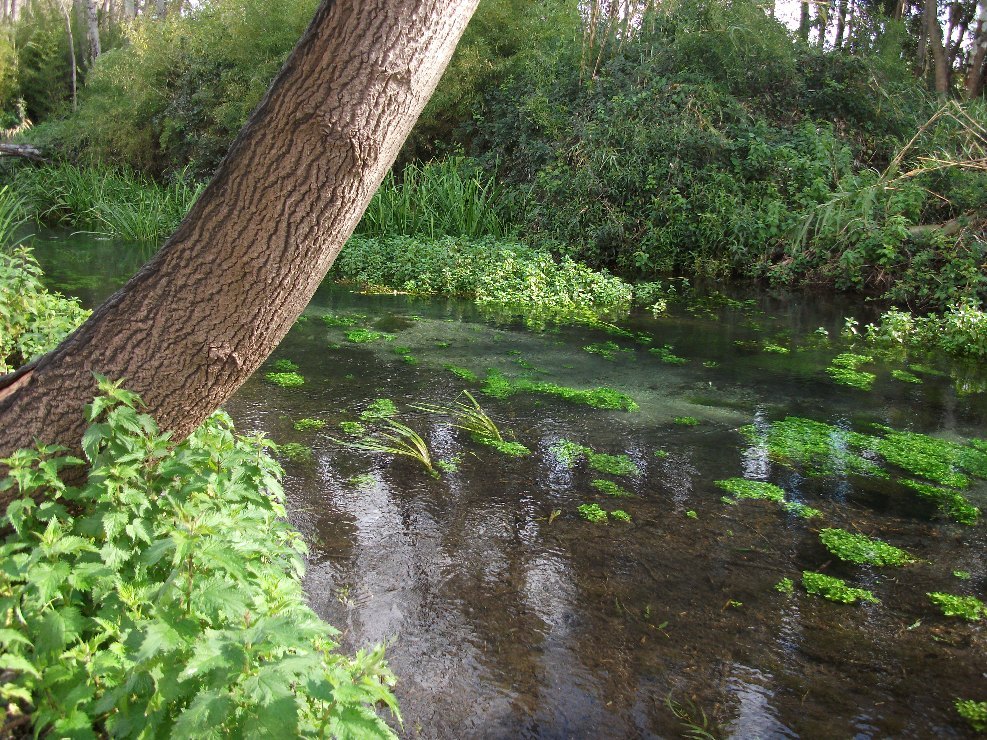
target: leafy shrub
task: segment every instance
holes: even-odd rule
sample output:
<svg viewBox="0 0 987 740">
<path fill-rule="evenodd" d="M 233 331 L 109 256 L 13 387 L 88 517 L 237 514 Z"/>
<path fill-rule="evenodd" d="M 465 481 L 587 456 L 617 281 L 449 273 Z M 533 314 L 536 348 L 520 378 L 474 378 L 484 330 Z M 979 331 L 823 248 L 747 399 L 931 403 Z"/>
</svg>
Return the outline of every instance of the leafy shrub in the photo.
<svg viewBox="0 0 987 740">
<path fill-rule="evenodd" d="M 349 658 L 335 653 L 334 631 L 305 605 L 301 582 L 305 544 L 285 520 L 279 468 L 266 453 L 263 439 L 237 437 L 226 414 L 216 413 L 185 442 L 173 448 L 134 395 L 105 379 L 99 379 L 100 396 L 86 409 L 90 426 L 81 442 L 89 470 L 83 487 L 65 486 L 57 471 L 81 462 L 50 446 L 18 451 L 2 462 L 11 471 L 1 485 L 20 496 L 9 506 L 3 523 L 14 530 L 0 546 L 0 613 L 6 615 L 0 637 L 2 664 L 9 672 L 0 694 L 31 713 L 35 731 L 74 736 L 105 733 L 113 736 L 236 734 L 249 730 L 278 734 L 393 735 L 372 708 L 380 701 L 397 711 L 381 648 Z"/>
</svg>

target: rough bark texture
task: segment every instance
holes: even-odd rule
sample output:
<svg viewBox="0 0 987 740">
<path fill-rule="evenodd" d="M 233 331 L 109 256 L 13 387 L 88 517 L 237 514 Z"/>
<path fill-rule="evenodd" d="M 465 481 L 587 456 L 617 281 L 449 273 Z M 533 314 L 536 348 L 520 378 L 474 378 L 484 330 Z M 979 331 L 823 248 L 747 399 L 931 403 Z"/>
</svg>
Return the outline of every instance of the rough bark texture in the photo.
<svg viewBox="0 0 987 740">
<path fill-rule="evenodd" d="M 85 10 L 87 37 L 87 63 L 90 68 L 92 65 L 101 53 L 96 0 L 85 0 Z"/>
<path fill-rule="evenodd" d="M 987 0 L 979 2 L 970 61 L 965 83 L 965 96 L 968 100 L 976 98 L 983 94 L 985 77 L 987 77 Z"/>
<path fill-rule="evenodd" d="M 938 15 L 938 5 L 937 0 L 925 0 L 925 19 L 928 41 L 934 63 L 935 89 L 938 95 L 944 98 L 947 94 L 949 85 L 949 73 L 943 41 L 942 29 Z"/>
<path fill-rule="evenodd" d="M 223 162 L 213 181 L 171 238 L 141 271 L 52 353 L 0 381 L 0 458 L 39 439 L 77 449 L 83 428 L 83 407 L 94 395 L 93 371 L 125 380 L 127 387 L 140 393 L 160 426 L 181 440 L 248 378 L 281 340 L 310 299 L 357 222 L 436 85 L 478 0 L 324 0 L 312 23 Z"/>
</svg>

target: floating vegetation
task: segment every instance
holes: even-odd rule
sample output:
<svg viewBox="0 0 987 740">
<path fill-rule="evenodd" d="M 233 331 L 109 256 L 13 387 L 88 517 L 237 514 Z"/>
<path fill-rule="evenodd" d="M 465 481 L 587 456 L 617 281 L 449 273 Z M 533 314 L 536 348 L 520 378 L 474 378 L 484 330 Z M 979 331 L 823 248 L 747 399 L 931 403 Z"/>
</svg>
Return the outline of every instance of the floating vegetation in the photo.
<svg viewBox="0 0 987 740">
<path fill-rule="evenodd" d="M 861 565 L 888 566 L 901 566 L 917 562 L 909 553 L 880 540 L 834 528 L 827 528 L 820 531 L 819 537 L 824 546 L 835 556 L 844 561 Z"/>
<path fill-rule="evenodd" d="M 940 513 L 961 524 L 972 525 L 976 523 L 981 513 L 980 509 L 969 502 L 961 492 L 951 489 L 944 488 L 907 479 L 902 479 L 900 483 L 916 492 L 919 496 L 936 502 Z"/>
<path fill-rule="evenodd" d="M 363 314 L 352 314 L 344 316 L 329 314 L 323 314 L 320 318 L 327 326 L 334 327 L 350 327 L 358 324 L 365 320 L 367 316 Z"/>
<path fill-rule="evenodd" d="M 630 497 L 634 495 L 630 492 L 612 481 L 601 479 L 592 480 L 590 485 L 606 495 L 614 497 Z"/>
<path fill-rule="evenodd" d="M 433 477 L 439 477 L 426 444 L 419 434 L 409 427 L 391 418 L 381 418 L 388 431 L 378 430 L 373 435 L 350 441 L 334 439 L 337 444 L 354 449 L 371 452 L 382 452 L 394 455 L 408 457 L 420 463 Z"/>
<path fill-rule="evenodd" d="M 402 361 L 408 364 L 416 364 L 417 362 L 416 358 L 412 355 L 412 351 L 409 347 L 400 346 L 392 348 L 396 355 L 400 356 Z"/>
<path fill-rule="evenodd" d="M 381 340 L 390 341 L 394 340 L 394 335 L 389 333 L 378 331 L 363 329 L 355 329 L 348 331 L 345 335 L 350 342 L 359 343 L 369 343 Z"/>
<path fill-rule="evenodd" d="M 778 503 L 785 503 L 785 491 L 774 484 L 758 481 L 754 481 L 741 478 L 732 478 L 723 480 L 714 481 L 714 485 L 730 493 L 737 499 L 768 500 Z"/>
<path fill-rule="evenodd" d="M 667 364 L 680 365 L 689 362 L 686 358 L 678 356 L 673 353 L 673 345 L 666 345 L 649 349 L 649 353 L 657 355 L 662 363 Z"/>
<path fill-rule="evenodd" d="M 626 511 L 619 509 L 612 511 L 609 514 L 612 518 L 619 521 L 628 523 L 632 521 L 631 516 Z"/>
<path fill-rule="evenodd" d="M 430 413 L 451 416 L 454 421 L 453 426 L 468 432 L 474 441 L 493 448 L 508 456 L 521 457 L 530 455 L 530 450 L 522 444 L 504 439 L 500 430 L 494 421 L 487 415 L 471 393 L 465 390 L 461 393 L 468 399 L 469 403 L 458 401 L 448 407 L 429 404 L 415 404 L 411 407 Z"/>
<path fill-rule="evenodd" d="M 770 424 L 766 430 L 760 430 L 751 424 L 738 430 L 750 441 L 765 450 L 773 461 L 792 467 L 799 466 L 806 476 L 832 476 L 844 474 L 857 474 L 885 478 L 889 477 L 888 473 L 874 462 L 863 457 L 859 452 L 873 447 L 873 438 L 824 423 L 798 417 L 788 417 Z"/>
<path fill-rule="evenodd" d="M 661 459 L 667 458 L 669 454 L 667 451 L 660 449 L 653 451 L 654 456 Z"/>
<path fill-rule="evenodd" d="M 592 448 L 580 445 L 568 440 L 561 440 L 552 445 L 550 450 L 562 464 L 569 468 L 573 467 L 578 460 L 585 458 L 590 468 L 599 472 L 616 476 L 634 476 L 639 475 L 641 471 L 631 458 L 625 454 L 613 455 L 595 452 Z"/>
<path fill-rule="evenodd" d="M 579 515 L 588 521 L 595 523 L 606 523 L 608 515 L 607 512 L 601 508 L 598 504 L 591 503 L 581 504 L 578 508 Z"/>
<path fill-rule="evenodd" d="M 480 444 L 491 447 L 495 449 L 502 454 L 513 457 L 525 457 L 531 454 L 530 449 L 518 442 L 499 439 L 495 439 L 488 437 L 473 436 L 474 441 Z"/>
<path fill-rule="evenodd" d="M 698 515 L 696 511 L 692 510 L 687 510 L 685 513 L 686 517 L 694 520 L 698 520 Z"/>
<path fill-rule="evenodd" d="M 449 458 L 437 460 L 435 462 L 435 467 L 445 473 L 453 473 L 458 472 L 460 462 L 461 464 L 462 459 L 461 455 L 456 455 Z"/>
<path fill-rule="evenodd" d="M 824 515 L 822 511 L 798 502 L 785 501 L 782 505 L 783 509 L 789 513 L 804 519 L 820 518 Z"/>
<path fill-rule="evenodd" d="M 533 381 L 525 378 L 511 379 L 494 370 L 489 370 L 481 390 L 485 394 L 498 398 L 506 398 L 520 392 L 538 393 L 555 396 L 572 403 L 587 405 L 594 408 L 610 410 L 636 411 L 640 407 L 629 396 L 607 387 L 599 387 L 586 390 L 582 390 L 541 381 Z"/>
<path fill-rule="evenodd" d="M 959 596 L 941 592 L 926 593 L 931 602 L 940 608 L 943 614 L 950 617 L 960 617 L 972 621 L 976 621 L 987 618 L 987 605 L 977 598 L 972 596 Z"/>
<path fill-rule="evenodd" d="M 713 368 L 719 367 L 720 363 L 716 361 L 712 360 L 707 360 L 702 363 L 703 367 L 712 369 Z"/>
<path fill-rule="evenodd" d="M 958 579 L 963 580 L 970 580 L 971 576 L 971 572 L 964 570 L 953 570 L 952 575 Z"/>
<path fill-rule="evenodd" d="M 326 421 L 309 418 L 304 418 L 297 421 L 292 425 L 294 429 L 301 432 L 308 431 L 316 431 L 326 427 Z"/>
<path fill-rule="evenodd" d="M 398 414 L 398 410 L 395 404 L 392 400 L 385 398 L 378 398 L 371 402 L 367 408 L 360 415 L 360 419 L 365 422 L 372 422 L 390 418 Z"/>
<path fill-rule="evenodd" d="M 374 474 L 366 473 L 352 476 L 347 482 L 350 486 L 363 490 L 374 488 L 378 482 Z"/>
<path fill-rule="evenodd" d="M 848 586 L 844 580 L 819 573 L 805 570 L 802 575 L 802 585 L 808 593 L 821 596 L 831 601 L 848 604 L 852 604 L 861 601 L 872 603 L 880 603 L 871 591 Z"/>
<path fill-rule="evenodd" d="M 312 449 L 305 445 L 298 443 L 291 442 L 289 443 L 275 445 L 276 452 L 288 460 L 295 462 L 310 462 L 313 458 Z"/>
<path fill-rule="evenodd" d="M 339 425 L 343 433 L 352 436 L 363 436 L 366 432 L 365 426 L 359 422 L 353 421 L 342 421 Z"/>
<path fill-rule="evenodd" d="M 265 380 L 270 383 L 285 388 L 301 387 L 305 382 L 304 377 L 296 372 L 269 372 L 265 374 Z"/>
<path fill-rule="evenodd" d="M 794 591 L 794 583 L 790 578 L 786 577 L 781 579 L 781 580 L 773 586 L 775 590 L 786 595 L 793 595 Z"/>
<path fill-rule="evenodd" d="M 886 435 L 875 440 L 875 450 L 889 462 L 917 476 L 948 487 L 964 488 L 971 484 L 967 474 L 980 478 L 987 478 L 987 452 L 976 445 L 963 445 L 917 433 L 905 431 L 896 431 L 886 427 L 877 427 Z"/>
<path fill-rule="evenodd" d="M 980 701 L 955 699 L 954 705 L 960 716 L 967 720 L 973 730 L 979 733 L 987 730 L 987 701 Z"/>
<path fill-rule="evenodd" d="M 834 357 L 826 371 L 834 381 L 840 384 L 864 390 L 870 389 L 876 377 L 874 374 L 858 370 L 860 365 L 873 362 L 873 356 L 844 353 Z"/>
<path fill-rule="evenodd" d="M 762 347 L 763 352 L 778 354 L 789 354 L 791 349 L 777 344 L 771 343 L 765 343 Z"/>
<path fill-rule="evenodd" d="M 921 378 L 905 370 L 897 369 L 893 369 L 891 372 L 891 376 L 895 379 L 904 382 L 915 384 L 922 384 L 923 382 Z"/>
<path fill-rule="evenodd" d="M 607 341 L 588 345 L 583 347 L 583 350 L 589 353 L 598 355 L 607 360 L 613 361 L 622 349 L 618 344 L 612 341 Z"/>
<path fill-rule="evenodd" d="M 468 382 L 479 382 L 478 376 L 472 371 L 467 368 L 449 364 L 445 365 L 445 369 L 460 378 Z"/>
<path fill-rule="evenodd" d="M 701 423 L 699 419 L 695 417 L 687 416 L 678 416 L 673 418 L 673 423 L 684 426 L 695 426 Z"/>
<path fill-rule="evenodd" d="M 288 359 L 279 359 L 273 362 L 271 367 L 274 372 L 283 373 L 293 372 L 299 370 L 299 366 L 295 363 Z"/>
</svg>

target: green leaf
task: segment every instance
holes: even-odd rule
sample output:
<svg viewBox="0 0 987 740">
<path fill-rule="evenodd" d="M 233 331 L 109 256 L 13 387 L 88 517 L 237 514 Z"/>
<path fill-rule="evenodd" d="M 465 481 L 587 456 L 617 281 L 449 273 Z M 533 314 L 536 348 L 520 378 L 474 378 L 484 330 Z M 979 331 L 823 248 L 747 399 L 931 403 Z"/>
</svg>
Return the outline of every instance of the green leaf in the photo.
<svg viewBox="0 0 987 740">
<path fill-rule="evenodd" d="M 373 738 L 388 740 L 397 737 L 383 720 L 371 711 L 363 707 L 345 706 L 339 709 L 330 720 L 329 728 L 332 736 L 340 740 L 367 740 Z"/>
<path fill-rule="evenodd" d="M 28 582 L 37 589 L 39 599 L 42 603 L 46 603 L 52 599 L 71 573 L 71 568 L 68 563 L 59 561 L 54 563 L 38 563 L 31 567 L 27 574 Z"/>
<path fill-rule="evenodd" d="M 245 717 L 244 726 L 244 738 L 275 738 L 294 737 L 298 735 L 298 708 L 296 699 L 292 696 L 285 696 L 262 705 L 257 706 Z"/>
<path fill-rule="evenodd" d="M 164 654 L 172 652 L 182 644 L 181 635 L 171 626 L 163 622 L 151 622 L 144 630 L 140 647 L 135 657 L 137 661 L 141 663 Z"/>
<path fill-rule="evenodd" d="M 196 740 L 206 737 L 218 737 L 222 735 L 220 728 L 235 707 L 234 703 L 227 692 L 216 690 L 207 690 L 199 693 L 187 708 L 180 715 L 171 732 L 171 738 L 187 738 Z"/>
<path fill-rule="evenodd" d="M 0 656 L 0 668 L 26 673 L 40 680 L 41 676 L 36 667 L 24 657 L 9 653 L 5 653 Z"/>
</svg>

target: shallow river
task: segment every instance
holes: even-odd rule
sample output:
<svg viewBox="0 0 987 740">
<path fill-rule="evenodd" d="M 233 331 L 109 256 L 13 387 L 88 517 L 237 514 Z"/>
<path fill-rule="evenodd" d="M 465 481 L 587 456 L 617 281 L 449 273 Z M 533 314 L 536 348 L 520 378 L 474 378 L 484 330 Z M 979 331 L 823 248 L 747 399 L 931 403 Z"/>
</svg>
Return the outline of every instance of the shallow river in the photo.
<svg viewBox="0 0 987 740">
<path fill-rule="evenodd" d="M 459 300 L 360 295 L 326 283 L 266 366 L 227 405 L 241 432 L 263 431 L 277 442 L 310 446 L 311 460 L 283 460 L 292 519 L 312 547 L 306 586 L 314 609 L 342 631 L 345 650 L 385 641 L 409 737 L 966 737 L 972 732 L 953 706 L 955 698 L 987 700 L 987 623 L 945 617 L 926 597 L 927 591 L 984 597 L 987 574 L 983 517 L 973 527 L 955 523 L 896 481 L 844 472 L 837 443 L 825 476 L 780 463 L 741 427 L 761 429 L 792 415 L 872 435 L 875 423 L 958 441 L 987 437 L 987 394 L 981 369 L 923 356 L 919 384 L 892 379 L 887 362 L 869 367 L 877 376 L 871 391 L 837 385 L 824 369 L 846 347 L 839 336 L 844 314 L 869 310 L 836 297 L 757 295 L 747 304 L 694 300 L 672 305 L 662 317 L 644 313 L 616 322 L 636 338 L 586 326 L 534 330 Z M 149 254 L 139 246 L 51 237 L 35 244 L 52 286 L 94 305 L 127 278 Z M 433 479 L 416 461 L 346 448 L 339 422 L 354 421 L 378 397 L 394 400 L 401 420 L 421 433 L 436 459 L 457 460 L 458 469 Z M 446 366 L 580 388 L 608 386 L 633 398 L 639 411 L 600 410 L 531 391 L 496 399 Z M 510 458 L 472 440 L 443 417 L 409 408 L 410 403 L 450 404 L 468 388 L 505 433 L 532 450 L 530 457 Z M 822 545 L 817 532 L 830 526 L 881 538 L 919 559 L 901 568 L 843 564 Z M 730 502 L 714 481 L 737 477 L 774 482 L 793 500 L 821 510 L 821 517 L 805 520 L 761 499 Z M 807 593 L 799 583 L 804 570 L 817 570 L 871 591 L 880 603 L 841 605 Z M 584 459 L 567 466 L 552 447 L 562 440 L 633 460 L 638 474 L 610 475 L 591 470 Z M 263 380 L 277 358 L 296 362 L 305 385 L 282 389 Z M 589 522 L 576 508 L 588 503 L 628 512 L 632 521 Z M 970 502 L 987 509 L 987 486 L 977 478 L 963 493 Z M 360 344 L 345 337 L 355 327 L 394 336 Z M 615 499 L 590 485 L 602 478 L 633 494 Z M 322 430 L 297 432 L 292 424 L 305 417 L 327 422 Z M 608 342 L 619 346 L 606 357 L 583 349 Z M 774 588 L 785 577 L 795 582 L 790 595 Z M 329 327 L 324 314 L 353 325 Z"/>
</svg>

